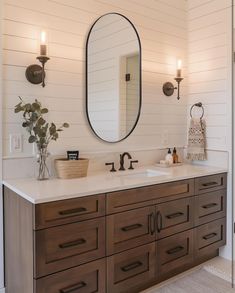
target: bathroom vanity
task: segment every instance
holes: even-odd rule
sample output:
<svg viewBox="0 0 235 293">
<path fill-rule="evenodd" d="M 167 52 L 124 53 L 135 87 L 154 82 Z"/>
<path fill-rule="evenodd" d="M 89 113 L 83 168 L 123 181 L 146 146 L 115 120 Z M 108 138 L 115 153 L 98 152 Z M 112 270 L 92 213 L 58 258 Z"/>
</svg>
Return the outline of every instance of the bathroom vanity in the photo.
<svg viewBox="0 0 235 293">
<path fill-rule="evenodd" d="M 122 175 L 100 174 L 81 179 L 67 180 L 52 180 L 44 182 L 38 182 L 33 179 L 15 180 L 5 180 L 4 185 L 5 249 L 6 283 L 7 293 L 47 293 L 96 292 L 103 293 L 140 292 L 141 290 L 188 269 L 218 255 L 218 249 L 226 243 L 226 170 L 214 168 L 188 165 L 174 168 L 166 175 L 144 178 L 126 178 Z"/>
</svg>

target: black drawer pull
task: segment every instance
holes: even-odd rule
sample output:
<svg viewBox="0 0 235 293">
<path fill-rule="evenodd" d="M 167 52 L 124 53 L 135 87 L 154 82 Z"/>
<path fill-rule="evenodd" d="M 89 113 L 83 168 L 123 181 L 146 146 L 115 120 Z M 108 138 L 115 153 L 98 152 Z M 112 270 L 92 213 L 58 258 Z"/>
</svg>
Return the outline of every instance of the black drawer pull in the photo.
<svg viewBox="0 0 235 293">
<path fill-rule="evenodd" d="M 127 232 L 131 230 L 137 229 L 143 226 L 141 225 L 143 224 L 133 224 L 133 225 L 122 227 L 121 230 L 124 230 L 122 231 Z"/>
<path fill-rule="evenodd" d="M 82 281 L 83 282 L 80 282 L 77 284 L 71 286 L 67 288 L 62 289 L 61 288 L 60 293 L 70 293 L 83 288 L 87 286 L 87 285 L 86 283 Z"/>
<path fill-rule="evenodd" d="M 148 216 L 149 226 L 149 232 L 152 236 L 155 232 L 155 223 L 154 214 L 153 212 Z"/>
<path fill-rule="evenodd" d="M 82 238 L 74 241 L 73 241 L 61 244 L 59 244 L 59 247 L 63 249 L 66 248 L 75 246 L 80 245 L 86 243 L 86 240 Z"/>
<path fill-rule="evenodd" d="M 171 219 L 184 215 L 184 213 L 180 212 L 176 212 L 178 213 L 169 214 L 171 215 L 166 215 L 166 218 Z"/>
<path fill-rule="evenodd" d="M 181 246 L 178 246 L 176 247 L 166 251 L 168 255 L 169 254 L 173 254 L 183 250 L 185 248 Z"/>
<path fill-rule="evenodd" d="M 162 229 L 162 216 L 160 211 L 158 211 L 156 217 L 156 223 L 157 221 L 156 225 L 157 227 L 157 232 L 160 233 Z"/>
<path fill-rule="evenodd" d="M 121 270 L 125 272 L 127 272 L 143 265 L 143 263 L 139 261 L 137 261 L 135 262 L 130 264 L 123 267 L 121 267 Z"/>
<path fill-rule="evenodd" d="M 216 236 L 218 234 L 216 233 L 213 233 L 209 234 L 205 236 L 203 236 L 203 239 L 207 240 L 212 238 Z"/>
<path fill-rule="evenodd" d="M 203 205 L 202 208 L 206 209 L 211 208 L 218 205 L 217 203 L 211 203 L 209 204 Z"/>
<path fill-rule="evenodd" d="M 207 187 L 215 185 L 218 185 L 218 182 L 209 182 L 207 183 L 203 183 L 202 186 Z"/>
<path fill-rule="evenodd" d="M 79 207 L 79 208 L 72 209 L 61 211 L 59 211 L 59 214 L 62 215 L 68 215 L 75 214 L 87 211 L 87 209 L 83 207 Z"/>
</svg>

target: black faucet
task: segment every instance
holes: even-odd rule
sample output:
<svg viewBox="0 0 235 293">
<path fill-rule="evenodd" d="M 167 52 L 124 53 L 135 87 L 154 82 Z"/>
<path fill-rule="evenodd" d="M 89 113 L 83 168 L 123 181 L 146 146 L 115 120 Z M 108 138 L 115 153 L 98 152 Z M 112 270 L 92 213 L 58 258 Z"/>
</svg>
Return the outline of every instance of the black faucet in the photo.
<svg viewBox="0 0 235 293">
<path fill-rule="evenodd" d="M 131 155 L 127 152 L 122 153 L 124 154 L 120 154 L 120 168 L 119 169 L 120 171 L 124 171 L 125 170 L 124 165 L 124 159 L 126 155 L 128 158 L 128 159 L 132 159 Z"/>
</svg>

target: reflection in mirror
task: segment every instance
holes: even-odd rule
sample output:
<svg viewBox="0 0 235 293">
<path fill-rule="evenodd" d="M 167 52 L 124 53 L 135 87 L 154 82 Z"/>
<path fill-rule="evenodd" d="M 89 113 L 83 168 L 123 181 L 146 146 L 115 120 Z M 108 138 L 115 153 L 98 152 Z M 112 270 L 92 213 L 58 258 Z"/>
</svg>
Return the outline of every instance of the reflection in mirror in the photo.
<svg viewBox="0 0 235 293">
<path fill-rule="evenodd" d="M 95 134 L 103 140 L 110 142 L 116 142 L 124 139 L 132 132 L 136 125 L 140 114 L 141 98 L 141 54 L 139 37 L 133 25 L 126 18 L 119 14 L 111 13 L 103 16 L 97 20 L 91 29 L 88 37 L 86 50 L 87 58 L 87 113 L 90 124 Z"/>
</svg>

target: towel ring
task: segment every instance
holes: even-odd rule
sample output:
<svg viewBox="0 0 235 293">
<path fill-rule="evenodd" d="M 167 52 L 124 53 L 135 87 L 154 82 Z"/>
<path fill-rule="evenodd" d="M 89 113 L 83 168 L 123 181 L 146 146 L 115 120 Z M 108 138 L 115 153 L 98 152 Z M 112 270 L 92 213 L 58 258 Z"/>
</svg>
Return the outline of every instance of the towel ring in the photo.
<svg viewBox="0 0 235 293">
<path fill-rule="evenodd" d="M 201 102 L 197 102 L 199 103 L 196 103 L 191 106 L 190 113 L 191 119 L 192 117 L 192 111 L 194 107 L 198 107 L 202 109 L 202 114 L 200 118 L 201 120 L 203 118 L 204 114 L 204 108 Z"/>
</svg>

